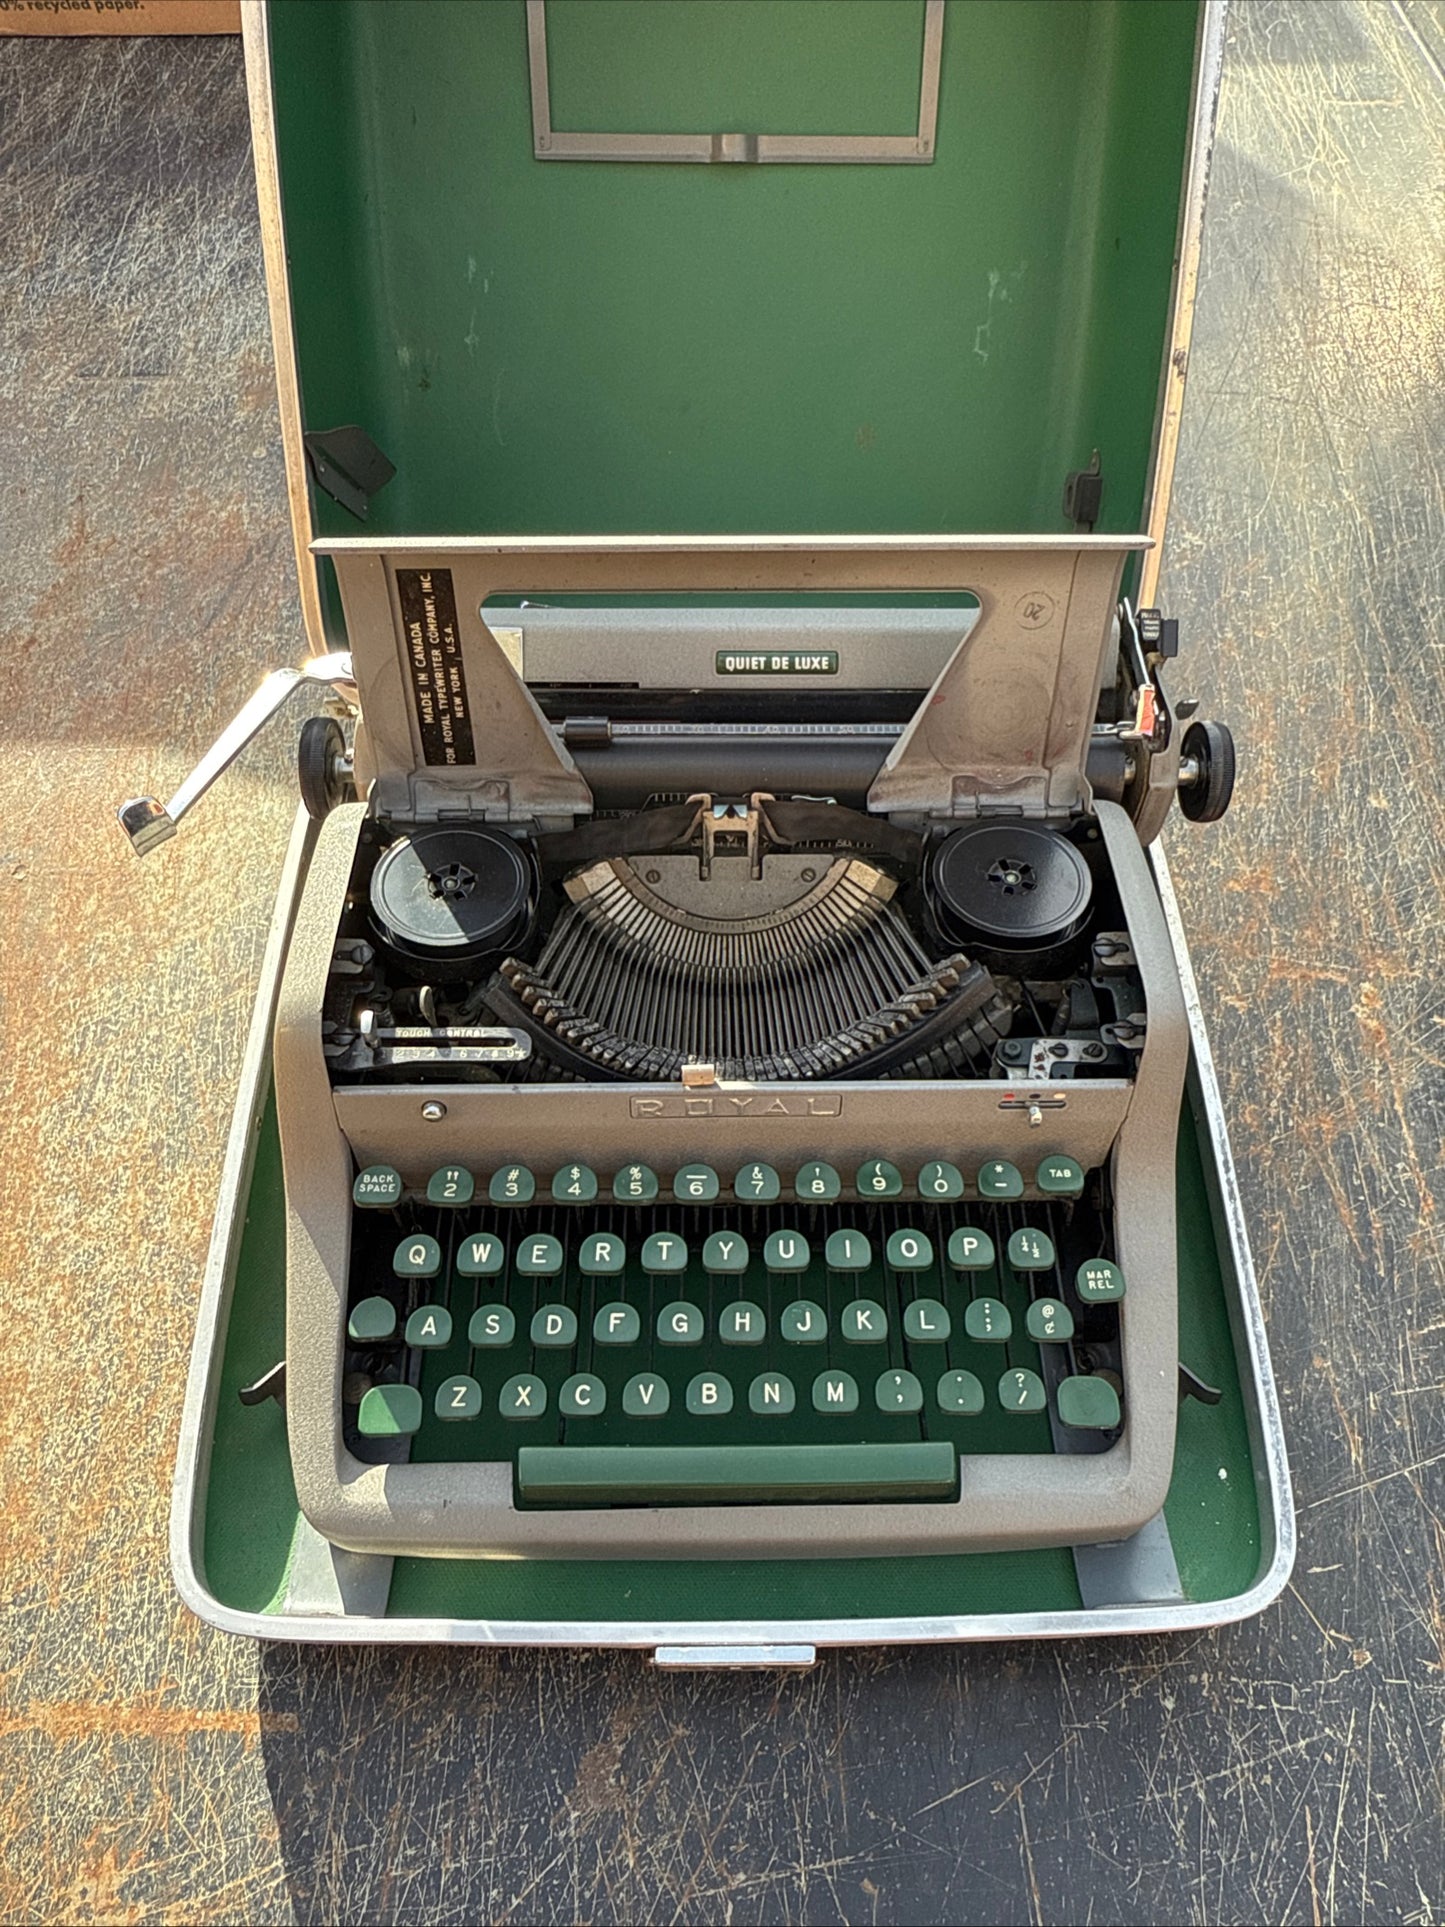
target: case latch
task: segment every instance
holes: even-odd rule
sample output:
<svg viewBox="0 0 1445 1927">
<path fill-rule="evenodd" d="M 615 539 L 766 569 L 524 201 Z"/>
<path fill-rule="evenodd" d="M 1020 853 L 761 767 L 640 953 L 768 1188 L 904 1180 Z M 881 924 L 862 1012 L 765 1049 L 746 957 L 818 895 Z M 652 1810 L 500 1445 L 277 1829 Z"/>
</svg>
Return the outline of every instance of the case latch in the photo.
<svg viewBox="0 0 1445 1927">
<path fill-rule="evenodd" d="M 689 1671 L 765 1669 L 807 1670 L 816 1664 L 817 1650 L 812 1644 L 706 1644 L 658 1646 L 654 1652 L 652 1662 L 658 1670 Z"/>
</svg>

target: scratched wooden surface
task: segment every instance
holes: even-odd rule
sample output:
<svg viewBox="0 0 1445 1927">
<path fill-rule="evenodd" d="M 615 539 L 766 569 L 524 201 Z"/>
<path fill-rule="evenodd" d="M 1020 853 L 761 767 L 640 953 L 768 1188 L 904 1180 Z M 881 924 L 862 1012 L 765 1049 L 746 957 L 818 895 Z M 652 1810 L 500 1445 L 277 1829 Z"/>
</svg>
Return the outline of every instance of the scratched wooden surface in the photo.
<svg viewBox="0 0 1445 1927">
<path fill-rule="evenodd" d="M 0 49 L 0 920 L 5 954 L 0 1166 L 4 1284 L 0 1918 L 19 1920 L 1445 1921 L 1445 1260 L 1441 1128 L 1445 1115 L 1445 855 L 1436 748 L 1445 737 L 1445 5 L 1242 0 L 1233 16 L 1185 439 L 1166 580 L 1188 642 L 1174 686 L 1236 722 L 1245 774 L 1229 820 L 1171 840 L 1229 1105 L 1292 1446 L 1303 1547 L 1293 1589 L 1261 1622 L 1171 1641 L 829 1655 L 808 1677 L 653 1677 L 635 1657 L 260 1650 L 201 1629 L 171 1595 L 165 1549 L 168 1490 L 195 1298 L 270 893 L 291 808 L 283 741 L 254 749 L 180 840 L 141 867 L 107 820 L 117 798 L 174 781 L 265 667 L 299 650 L 236 42 L 14 42 Z"/>
</svg>

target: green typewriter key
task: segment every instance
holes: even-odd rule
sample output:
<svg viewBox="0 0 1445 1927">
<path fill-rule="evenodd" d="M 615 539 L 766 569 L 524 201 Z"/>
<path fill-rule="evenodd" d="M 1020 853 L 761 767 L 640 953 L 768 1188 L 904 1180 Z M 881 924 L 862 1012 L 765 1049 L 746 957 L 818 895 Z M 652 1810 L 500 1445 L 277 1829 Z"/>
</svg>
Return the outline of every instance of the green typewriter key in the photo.
<svg viewBox="0 0 1445 1927">
<path fill-rule="evenodd" d="M 564 1259 L 563 1248 L 559 1240 L 548 1234 L 531 1234 L 521 1241 L 516 1254 L 516 1267 L 519 1273 L 529 1276 L 554 1276 L 561 1272 Z"/>
<path fill-rule="evenodd" d="M 965 1370 L 953 1370 L 943 1374 L 938 1383 L 935 1397 L 940 1410 L 951 1415 L 976 1416 L 984 1409 L 984 1394 L 982 1384 L 974 1374 Z"/>
<path fill-rule="evenodd" d="M 580 1272 L 589 1276 L 608 1276 L 623 1273 L 626 1261 L 626 1244 L 620 1237 L 610 1233 L 594 1233 L 585 1238 L 580 1248 L 578 1260 Z"/>
<path fill-rule="evenodd" d="M 535 1177 L 529 1168 L 519 1165 L 502 1167 L 492 1175 L 489 1185 L 489 1197 L 491 1202 L 499 1204 L 523 1204 L 532 1202 L 535 1195 Z"/>
<path fill-rule="evenodd" d="M 895 1270 L 920 1271 L 928 1269 L 934 1262 L 933 1242 L 924 1233 L 906 1228 L 893 1232 L 888 1238 L 886 1252 L 888 1264 Z"/>
<path fill-rule="evenodd" d="M 704 1318 L 700 1307 L 685 1301 L 675 1301 L 662 1308 L 657 1317 L 656 1332 L 660 1344 L 671 1346 L 691 1346 L 701 1342 L 704 1334 Z"/>
<path fill-rule="evenodd" d="M 999 1401 L 1007 1412 L 1024 1414 L 1038 1413 L 1045 1409 L 1046 1399 L 1044 1387 L 1038 1375 L 1027 1369 L 1014 1369 L 1005 1372 L 1000 1379 L 998 1389 Z"/>
<path fill-rule="evenodd" d="M 685 1396 L 686 1411 L 693 1416 L 724 1415 L 732 1411 L 733 1394 L 730 1382 L 719 1374 L 703 1373 L 693 1378 L 688 1385 Z"/>
<path fill-rule="evenodd" d="M 404 1187 L 399 1173 L 388 1165 L 373 1165 L 364 1169 L 357 1175 L 353 1185 L 353 1201 L 359 1208 L 378 1209 L 393 1209 L 402 1199 Z"/>
<path fill-rule="evenodd" d="M 648 1167 L 639 1163 L 625 1167 L 616 1174 L 613 1180 L 613 1197 L 620 1202 L 651 1202 L 656 1200 L 659 1190 L 657 1175 Z"/>
<path fill-rule="evenodd" d="M 1103 1376 L 1066 1377 L 1059 1383 L 1056 1395 L 1059 1418 L 1064 1424 L 1077 1429 L 1112 1430 L 1121 1423 L 1120 1401 L 1114 1388 Z"/>
<path fill-rule="evenodd" d="M 788 1304 L 780 1315 L 779 1328 L 782 1341 L 792 1344 L 809 1345 L 825 1343 L 827 1337 L 828 1323 L 826 1311 L 814 1301 L 802 1300 Z"/>
<path fill-rule="evenodd" d="M 471 1346 L 485 1349 L 504 1348 L 514 1342 L 516 1327 L 515 1313 L 509 1306 L 494 1303 L 481 1305 L 472 1315 L 468 1328 L 468 1341 Z"/>
<path fill-rule="evenodd" d="M 488 1234 L 479 1234 L 461 1239 L 457 1256 L 458 1275 L 471 1277 L 494 1276 L 501 1272 L 505 1255 L 501 1240 Z"/>
<path fill-rule="evenodd" d="M 474 1180 L 471 1173 L 461 1167 L 443 1167 L 432 1174 L 427 1187 L 427 1199 L 430 1204 L 448 1206 L 464 1206 L 472 1201 L 475 1189 Z"/>
<path fill-rule="evenodd" d="M 636 1307 L 617 1301 L 600 1307 L 593 1319 L 593 1338 L 595 1343 L 605 1346 L 629 1346 L 638 1342 L 641 1334 L 640 1313 Z"/>
<path fill-rule="evenodd" d="M 674 1196 L 680 1201 L 690 1203 L 705 1203 L 714 1201 L 719 1197 L 720 1185 L 716 1171 L 707 1165 L 698 1163 L 685 1166 L 679 1169 L 674 1176 L 673 1187 Z"/>
<path fill-rule="evenodd" d="M 761 1306 L 752 1301 L 738 1300 L 725 1307 L 718 1319 L 718 1336 L 724 1345 L 748 1346 L 761 1344 L 765 1340 L 767 1323 L 766 1316 Z"/>
<path fill-rule="evenodd" d="M 441 1349 L 451 1342 L 453 1323 L 451 1312 L 444 1306 L 429 1304 L 417 1308 L 408 1319 L 405 1330 L 406 1345 L 419 1349 Z"/>
<path fill-rule="evenodd" d="M 970 1272 L 989 1270 L 995 1263 L 995 1249 L 991 1236 L 972 1227 L 961 1227 L 951 1233 L 947 1248 L 948 1262 L 956 1270 Z"/>
<path fill-rule="evenodd" d="M 747 1241 L 739 1232 L 716 1232 L 709 1235 L 703 1246 L 702 1261 L 705 1270 L 714 1275 L 740 1274 L 746 1270 L 749 1260 L 749 1249 Z"/>
<path fill-rule="evenodd" d="M 641 1264 L 644 1271 L 653 1275 L 677 1274 L 685 1271 L 688 1260 L 688 1250 L 685 1240 L 673 1233 L 654 1233 L 645 1240 L 641 1252 Z"/>
<path fill-rule="evenodd" d="M 587 1166 L 580 1164 L 569 1164 L 558 1171 L 552 1179 L 551 1192 L 554 1201 L 561 1203 L 587 1203 L 595 1200 L 598 1193 L 598 1183 L 595 1173 Z"/>
<path fill-rule="evenodd" d="M 419 1430 L 422 1419 L 422 1397 L 417 1389 L 407 1384 L 383 1384 L 370 1386 L 361 1402 L 357 1423 L 359 1432 L 365 1437 L 390 1438 L 414 1435 Z"/>
<path fill-rule="evenodd" d="M 576 1344 L 578 1332 L 577 1314 L 568 1306 L 549 1303 L 538 1308 L 531 1321 L 530 1340 L 534 1347 L 548 1349 L 569 1349 Z"/>
<path fill-rule="evenodd" d="M 670 1405 L 670 1392 L 667 1383 L 655 1373 L 640 1373 L 630 1379 L 623 1389 L 621 1406 L 625 1415 L 632 1417 L 662 1417 L 668 1412 Z"/>
<path fill-rule="evenodd" d="M 876 1301 L 858 1298 L 844 1308 L 840 1320 L 840 1332 L 844 1341 L 853 1344 L 877 1344 L 886 1342 L 888 1334 L 888 1321 L 883 1306 Z"/>
<path fill-rule="evenodd" d="M 904 1307 L 903 1328 L 905 1336 L 911 1343 L 945 1343 L 951 1335 L 952 1323 L 948 1309 L 939 1301 L 929 1298 L 920 1298 L 912 1301 Z"/>
<path fill-rule="evenodd" d="M 896 1197 L 901 1195 L 903 1186 L 901 1174 L 896 1166 L 884 1159 L 872 1159 L 860 1166 L 855 1176 L 855 1187 L 860 1197 L 873 1198 Z"/>
<path fill-rule="evenodd" d="M 473 1419 L 479 1416 L 482 1406 L 482 1393 L 478 1381 L 467 1375 L 459 1375 L 444 1382 L 437 1391 L 433 1408 L 438 1419 L 449 1421 L 460 1421 Z"/>
<path fill-rule="evenodd" d="M 894 1369 L 883 1373 L 875 1384 L 875 1403 L 879 1411 L 886 1413 L 915 1413 L 922 1409 L 923 1393 L 920 1381 L 911 1371 Z"/>
<path fill-rule="evenodd" d="M 848 1372 L 829 1371 L 818 1375 L 812 1386 L 812 1401 L 814 1410 L 820 1413 L 844 1415 L 856 1413 L 859 1405 L 859 1396 L 856 1381 Z"/>
<path fill-rule="evenodd" d="M 794 1189 L 797 1197 L 805 1202 L 828 1202 L 837 1200 L 841 1193 L 841 1179 L 835 1168 L 824 1162 L 811 1162 L 801 1167 L 796 1176 Z"/>
<path fill-rule="evenodd" d="M 844 1272 L 862 1272 L 869 1269 L 873 1261 L 872 1246 L 866 1235 L 854 1230 L 839 1230 L 830 1233 L 825 1246 L 825 1260 L 829 1269 Z"/>
<path fill-rule="evenodd" d="M 374 1343 L 389 1340 L 396 1333 L 397 1317 L 395 1308 L 389 1299 L 381 1296 L 372 1296 L 363 1300 L 353 1309 L 348 1320 L 348 1336 L 357 1343 Z"/>
<path fill-rule="evenodd" d="M 795 1392 L 791 1380 L 782 1374 L 767 1373 L 757 1376 L 751 1383 L 748 1396 L 749 1408 L 754 1414 L 761 1416 L 788 1416 L 795 1410 Z"/>
<path fill-rule="evenodd" d="M 1004 1344 L 1012 1335 L 1012 1322 L 1010 1312 L 1000 1301 L 989 1297 L 981 1297 L 971 1302 L 965 1307 L 964 1324 L 966 1335 L 976 1342 L 991 1344 Z"/>
<path fill-rule="evenodd" d="M 585 1418 L 599 1415 L 606 1409 L 607 1391 L 602 1381 L 590 1373 L 578 1373 L 568 1378 L 561 1388 L 558 1399 L 559 1409 L 563 1416 L 573 1418 Z"/>
<path fill-rule="evenodd" d="M 781 1185 L 779 1175 L 772 1166 L 762 1163 L 752 1163 L 740 1169 L 734 1182 L 734 1193 L 738 1201 L 748 1203 L 762 1203 L 775 1201 L 780 1197 Z"/>
<path fill-rule="evenodd" d="M 919 1173 L 918 1186 L 920 1196 L 936 1201 L 952 1201 L 962 1198 L 964 1191 L 964 1182 L 961 1172 L 952 1163 L 935 1161 L 923 1166 Z"/>
<path fill-rule="evenodd" d="M 1052 1240 L 1046 1234 L 1030 1228 L 1021 1228 L 1011 1235 L 1007 1248 L 1008 1262 L 1015 1272 L 1028 1273 L 1051 1269 L 1057 1260 Z"/>
<path fill-rule="evenodd" d="M 436 1239 L 424 1234 L 416 1234 L 399 1242 L 394 1254 L 393 1271 L 399 1277 L 433 1277 L 441 1269 L 441 1249 Z"/>
<path fill-rule="evenodd" d="M 1080 1264 L 1076 1275 L 1076 1289 L 1083 1303 L 1116 1303 L 1125 1296 L 1125 1282 L 1122 1272 L 1112 1263 L 1104 1259 L 1098 1259 Z"/>
<path fill-rule="evenodd" d="M 508 1380 L 501 1390 L 499 1401 L 499 1413 L 505 1420 L 529 1420 L 545 1415 L 547 1403 L 547 1387 L 541 1379 L 531 1374 L 521 1374 Z"/>
<path fill-rule="evenodd" d="M 1036 1187 L 1043 1195 L 1076 1198 L 1082 1194 L 1086 1174 L 1076 1160 L 1065 1156 L 1055 1156 L 1043 1160 L 1038 1167 L 1036 1175 Z"/>
<path fill-rule="evenodd" d="M 998 1200 L 1015 1200 L 1023 1196 L 1023 1182 L 1021 1174 L 1013 1164 L 1002 1160 L 995 1160 L 984 1164 L 980 1169 L 977 1181 L 980 1197 Z"/>
<path fill-rule="evenodd" d="M 805 1271 L 812 1259 L 808 1240 L 801 1233 L 791 1229 L 781 1229 L 769 1234 L 764 1246 L 764 1262 L 770 1273 L 785 1275 Z"/>
<path fill-rule="evenodd" d="M 1030 1304 L 1026 1313 L 1025 1326 L 1028 1336 L 1037 1343 L 1066 1343 L 1074 1337 L 1074 1322 L 1070 1310 L 1055 1299 L 1040 1299 Z"/>
</svg>

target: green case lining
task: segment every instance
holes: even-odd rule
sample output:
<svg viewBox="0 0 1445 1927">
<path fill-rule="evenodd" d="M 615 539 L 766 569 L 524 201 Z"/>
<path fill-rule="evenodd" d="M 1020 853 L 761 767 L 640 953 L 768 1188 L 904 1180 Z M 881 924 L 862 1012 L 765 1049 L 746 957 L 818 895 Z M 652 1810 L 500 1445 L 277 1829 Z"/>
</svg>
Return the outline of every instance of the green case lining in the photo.
<svg viewBox="0 0 1445 1927">
<path fill-rule="evenodd" d="M 360 423 L 399 470 L 371 504 L 368 534 L 520 532 L 1061 531 L 1064 475 L 1099 449 L 1105 477 L 1102 531 L 1140 528 L 1167 332 L 1198 18 L 1191 0 L 955 0 L 945 17 L 936 159 L 927 166 L 542 162 L 533 157 L 523 0 L 331 1 L 271 8 L 272 65 L 294 328 L 307 429 Z M 815 6 L 792 0 L 710 0 L 661 18 L 656 0 L 548 0 L 554 122 L 630 130 L 634 112 L 652 126 L 895 132 L 916 111 L 922 10 L 918 0 Z M 359 533 L 354 517 L 318 495 L 318 533 Z"/>
</svg>

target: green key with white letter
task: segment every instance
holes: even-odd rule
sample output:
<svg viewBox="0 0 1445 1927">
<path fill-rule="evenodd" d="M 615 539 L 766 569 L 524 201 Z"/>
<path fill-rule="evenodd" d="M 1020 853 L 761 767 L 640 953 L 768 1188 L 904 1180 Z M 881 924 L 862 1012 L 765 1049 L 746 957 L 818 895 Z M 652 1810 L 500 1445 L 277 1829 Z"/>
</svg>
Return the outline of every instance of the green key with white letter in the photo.
<svg viewBox="0 0 1445 1927">
<path fill-rule="evenodd" d="M 1108 1260 L 1100 1258 L 1080 1264 L 1076 1274 L 1076 1286 L 1080 1299 L 1085 1303 L 1114 1303 L 1125 1297 L 1125 1279 L 1119 1268 Z"/>
<path fill-rule="evenodd" d="M 656 1174 L 647 1165 L 627 1165 L 615 1175 L 613 1182 L 613 1197 L 620 1202 L 635 1202 L 644 1203 L 656 1200 L 659 1188 Z"/>
<path fill-rule="evenodd" d="M 530 1203 L 535 1195 L 535 1179 L 533 1173 L 525 1166 L 516 1165 L 505 1167 L 497 1171 L 490 1180 L 489 1197 L 493 1203 L 506 1204 L 519 1204 Z"/>
<path fill-rule="evenodd" d="M 436 1239 L 424 1234 L 417 1234 L 400 1242 L 394 1254 L 393 1269 L 398 1277 L 434 1277 L 441 1269 L 441 1249 Z"/>
<path fill-rule="evenodd" d="M 353 1200 L 358 1207 L 369 1209 L 392 1209 L 400 1202 L 404 1189 L 401 1177 L 391 1166 L 373 1165 L 362 1170 L 355 1179 L 353 1186 Z"/>
<path fill-rule="evenodd" d="M 1055 1156 L 1043 1160 L 1038 1167 L 1036 1177 L 1037 1189 L 1044 1195 L 1076 1198 L 1082 1194 L 1085 1178 L 1084 1170 L 1074 1159 L 1064 1156 Z"/>
<path fill-rule="evenodd" d="M 482 1406 L 482 1391 L 476 1380 L 468 1375 L 460 1375 L 444 1382 L 437 1392 L 434 1403 L 435 1416 L 445 1421 L 463 1421 L 479 1416 Z"/>
<path fill-rule="evenodd" d="M 471 1173 L 461 1167 L 443 1167 L 434 1173 L 428 1182 L 427 1197 L 429 1204 L 459 1207 L 470 1203 L 474 1194 L 474 1181 Z"/>
<path fill-rule="evenodd" d="M 452 1314 L 445 1306 L 429 1304 L 417 1308 L 408 1319 L 405 1332 L 406 1344 L 419 1349 L 441 1349 L 451 1342 L 453 1326 Z"/>
<path fill-rule="evenodd" d="M 1023 1183 L 1021 1174 L 1012 1163 L 1001 1160 L 994 1160 L 984 1164 L 979 1171 L 977 1180 L 980 1197 L 998 1200 L 1013 1200 L 1023 1197 Z"/>
</svg>

